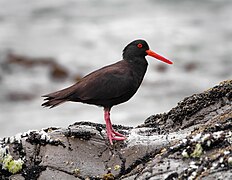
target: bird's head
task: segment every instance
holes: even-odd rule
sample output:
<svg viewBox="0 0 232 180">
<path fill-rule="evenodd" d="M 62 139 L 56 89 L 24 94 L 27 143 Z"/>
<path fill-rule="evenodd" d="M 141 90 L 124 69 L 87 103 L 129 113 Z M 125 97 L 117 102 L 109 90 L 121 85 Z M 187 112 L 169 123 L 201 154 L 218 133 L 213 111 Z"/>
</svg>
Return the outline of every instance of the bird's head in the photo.
<svg viewBox="0 0 232 180">
<path fill-rule="evenodd" d="M 123 51 L 123 59 L 129 60 L 133 60 L 134 58 L 138 58 L 142 57 L 143 58 L 148 55 L 149 56 L 151 56 L 166 63 L 171 64 L 172 64 L 172 62 L 164 57 L 158 54 L 151 50 L 150 50 L 149 46 L 145 40 L 134 40 L 125 47 Z"/>
</svg>

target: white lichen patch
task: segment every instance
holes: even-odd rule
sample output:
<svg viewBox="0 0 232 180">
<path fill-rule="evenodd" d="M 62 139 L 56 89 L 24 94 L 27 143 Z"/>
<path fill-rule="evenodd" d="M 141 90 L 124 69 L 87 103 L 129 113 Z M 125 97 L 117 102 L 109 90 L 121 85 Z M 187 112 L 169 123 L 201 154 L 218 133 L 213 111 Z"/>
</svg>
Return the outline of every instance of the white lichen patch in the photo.
<svg viewBox="0 0 232 180">
<path fill-rule="evenodd" d="M 222 135 L 224 132 L 225 131 L 217 131 L 219 132 L 215 132 L 214 131 L 213 136 L 215 139 L 219 139 Z"/>
<path fill-rule="evenodd" d="M 223 163 L 224 162 L 224 158 L 222 156 L 219 160 L 220 163 Z"/>
<path fill-rule="evenodd" d="M 183 144 L 187 143 L 188 140 L 185 138 L 183 140 L 182 138 L 182 143 L 185 143 Z"/>
<path fill-rule="evenodd" d="M 231 168 L 232 166 L 232 157 L 229 157 L 227 161 L 228 161 L 228 164 Z"/>
<path fill-rule="evenodd" d="M 213 162 L 211 168 L 209 169 L 214 170 L 218 165 L 218 163 L 217 162 Z"/>
<path fill-rule="evenodd" d="M 13 136 L 9 138 L 9 142 L 12 143 L 16 142 L 15 141 L 15 137 Z"/>
<path fill-rule="evenodd" d="M 225 156 L 226 155 L 230 154 L 230 151 L 225 151 L 223 152 Z"/>
<path fill-rule="evenodd" d="M 185 158 L 189 158 L 189 156 L 185 148 L 182 152 L 182 156 Z"/>
<path fill-rule="evenodd" d="M 227 140 L 231 145 L 232 143 L 232 132 L 230 130 L 226 135 L 225 138 L 226 136 Z"/>
<path fill-rule="evenodd" d="M 27 132 L 23 132 L 22 135 L 24 137 L 28 136 L 30 133 L 38 132 L 38 130 L 28 130 Z"/>
<path fill-rule="evenodd" d="M 13 136 L 4 138 L 4 143 L 20 143 L 23 136 L 23 133 L 19 133 Z"/>
<path fill-rule="evenodd" d="M 128 146 L 133 146 L 138 144 L 138 143 L 146 146 L 147 145 L 156 145 L 160 144 L 162 145 L 170 143 L 172 141 L 177 140 L 181 140 L 185 138 L 186 136 L 190 134 L 190 132 L 179 132 L 177 133 L 175 132 L 168 135 L 160 135 L 156 133 L 149 134 L 149 136 L 147 132 L 149 131 L 149 129 L 153 130 L 151 129 L 153 128 L 135 128 L 131 130 L 130 133 L 129 137 L 127 138 Z"/>
<path fill-rule="evenodd" d="M 211 145 L 211 140 L 207 140 L 207 141 L 206 143 L 209 148 Z"/>
<path fill-rule="evenodd" d="M 20 143 L 22 138 L 22 133 L 19 133 L 14 136 L 14 141 Z"/>
<path fill-rule="evenodd" d="M 48 143 L 51 142 L 55 141 L 53 140 L 52 140 L 48 133 L 45 132 L 44 129 L 39 130 L 41 131 L 35 130 L 29 130 L 28 132 L 24 133 L 24 136 L 30 136 L 31 133 L 34 133 L 39 135 L 41 141 L 44 141 Z"/>
<path fill-rule="evenodd" d="M 195 172 L 191 172 L 193 173 L 188 177 L 188 180 L 194 180 L 196 178 L 197 172 L 193 171 Z"/>
<path fill-rule="evenodd" d="M 0 163 L 2 163 L 3 162 L 4 158 L 6 155 L 8 151 L 9 147 L 7 146 L 3 147 L 0 147 Z"/>
<path fill-rule="evenodd" d="M 202 133 L 200 133 L 196 134 L 193 138 L 192 136 L 191 142 L 195 142 L 199 141 L 202 135 Z"/>
<path fill-rule="evenodd" d="M 40 130 L 38 133 L 42 136 L 41 137 L 40 136 L 41 140 L 48 141 L 52 138 L 48 135 L 49 134 L 44 131 L 45 130 Z"/>
<path fill-rule="evenodd" d="M 209 134 L 205 134 L 201 139 L 202 144 L 203 143 L 211 137 L 212 136 L 208 133 Z"/>
<path fill-rule="evenodd" d="M 22 141 L 22 139 L 26 139 L 31 137 L 32 133 L 33 134 L 39 135 L 35 137 L 39 138 L 43 143 L 52 143 L 56 141 L 57 140 L 52 140 L 48 133 L 46 133 L 43 129 L 39 131 L 37 130 L 29 130 L 25 132 L 16 134 L 15 136 L 7 137 L 3 138 L 1 142 L 0 143 L 3 144 L 8 144 L 21 143 Z"/>
</svg>

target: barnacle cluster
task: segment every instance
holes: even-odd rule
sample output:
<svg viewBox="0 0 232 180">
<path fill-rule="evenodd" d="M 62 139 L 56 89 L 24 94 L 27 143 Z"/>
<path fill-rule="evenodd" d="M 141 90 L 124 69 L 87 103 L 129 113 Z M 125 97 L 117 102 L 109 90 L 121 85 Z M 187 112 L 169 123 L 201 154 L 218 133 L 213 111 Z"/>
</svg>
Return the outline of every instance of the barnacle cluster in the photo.
<svg viewBox="0 0 232 180">
<path fill-rule="evenodd" d="M 193 179 L 198 178 L 203 176 L 207 173 L 217 170 L 221 168 L 231 168 L 232 154 L 232 145 L 231 141 L 232 133 L 229 129 L 228 131 L 221 131 L 211 132 L 203 134 L 204 133 L 199 133 L 193 136 L 191 136 L 181 141 L 180 144 L 183 143 L 182 146 L 182 157 L 187 160 L 190 160 L 188 167 L 181 173 L 179 177 L 184 178 Z"/>
</svg>

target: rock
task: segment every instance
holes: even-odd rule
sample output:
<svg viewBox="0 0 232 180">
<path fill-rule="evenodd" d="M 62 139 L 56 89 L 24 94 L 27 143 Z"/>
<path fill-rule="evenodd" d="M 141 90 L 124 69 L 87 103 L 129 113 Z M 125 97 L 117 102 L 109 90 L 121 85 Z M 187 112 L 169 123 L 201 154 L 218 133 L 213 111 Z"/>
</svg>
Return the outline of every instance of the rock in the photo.
<svg viewBox="0 0 232 180">
<path fill-rule="evenodd" d="M 197 63 L 195 62 L 191 62 L 187 63 L 184 67 L 185 71 L 187 72 L 191 72 L 197 69 Z"/>
<path fill-rule="evenodd" d="M 10 93 L 6 94 L 6 99 L 9 101 L 25 101 L 32 100 L 35 96 L 35 95 L 23 92 L 8 92 Z"/>
<path fill-rule="evenodd" d="M 219 179 L 232 179 L 232 118 L 232 80 L 228 80 L 202 93 L 193 95 L 185 99 L 167 113 L 150 116 L 142 125 L 135 128 L 114 125 L 115 129 L 128 137 L 126 141 L 122 142 L 115 142 L 112 147 L 106 138 L 105 125 L 86 122 L 79 122 L 69 126 L 68 128 L 49 128 L 38 131 L 30 131 L 19 134 L 13 137 L 5 137 L 0 142 L 0 175 L 2 179 L 57 179 L 121 179 L 125 180 L 136 179 Z M 11 173 L 4 165 L 5 159 L 12 155 L 12 161 L 17 162 L 23 162 L 21 169 L 11 170 Z"/>
<path fill-rule="evenodd" d="M 57 64 L 54 64 L 54 65 L 49 68 L 51 68 L 50 73 L 50 77 L 53 79 L 59 80 L 66 79 L 69 75 L 68 71 L 63 67 Z"/>
<path fill-rule="evenodd" d="M 21 66 L 26 68 L 30 68 L 38 66 L 43 66 L 48 67 L 50 71 L 49 73 L 51 78 L 55 80 L 61 80 L 65 79 L 69 77 L 69 73 L 67 69 L 61 65 L 56 62 L 55 59 L 47 57 L 41 58 L 35 58 L 19 55 L 11 53 L 9 53 L 7 57 L 5 62 L 4 62 L 3 66 L 8 67 L 7 69 L 9 69 L 10 66 L 13 65 Z"/>
<path fill-rule="evenodd" d="M 32 67 L 38 65 L 54 65 L 56 64 L 54 59 L 52 58 L 47 57 L 41 58 L 34 58 L 20 55 L 12 53 L 9 53 L 7 56 L 5 63 L 9 65 L 12 64 L 18 65 L 26 67 Z"/>
<path fill-rule="evenodd" d="M 167 71 L 168 70 L 167 66 L 166 66 L 163 64 L 159 64 L 155 66 L 155 71 L 158 72 L 163 73 Z"/>
</svg>

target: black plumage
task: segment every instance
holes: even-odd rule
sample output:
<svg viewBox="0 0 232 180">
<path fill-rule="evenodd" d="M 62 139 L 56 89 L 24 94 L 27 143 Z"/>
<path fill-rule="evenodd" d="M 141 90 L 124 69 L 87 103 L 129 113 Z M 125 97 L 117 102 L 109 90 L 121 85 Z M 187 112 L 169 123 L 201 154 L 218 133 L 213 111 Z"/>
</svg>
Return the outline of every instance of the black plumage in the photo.
<svg viewBox="0 0 232 180">
<path fill-rule="evenodd" d="M 105 113 L 109 115 L 105 117 L 106 123 L 108 123 L 107 132 L 111 145 L 112 143 L 112 139 L 119 140 L 125 139 L 122 135 L 116 132 L 112 129 L 109 114 L 110 110 L 113 106 L 127 101 L 135 94 L 139 87 L 142 81 L 147 69 L 148 64 L 145 58 L 146 54 L 152 56 L 167 63 L 172 64 L 172 62 L 150 50 L 148 44 L 143 40 L 135 40 L 126 46 L 123 51 L 123 60 L 110 65 L 106 66 L 91 73 L 84 77 L 77 83 L 69 87 L 62 90 L 42 96 L 45 97 L 45 102 L 41 105 L 43 106 L 52 108 L 58 105 L 67 101 L 80 102 L 104 107 Z"/>
</svg>

